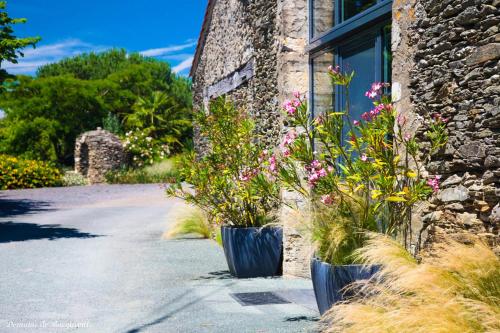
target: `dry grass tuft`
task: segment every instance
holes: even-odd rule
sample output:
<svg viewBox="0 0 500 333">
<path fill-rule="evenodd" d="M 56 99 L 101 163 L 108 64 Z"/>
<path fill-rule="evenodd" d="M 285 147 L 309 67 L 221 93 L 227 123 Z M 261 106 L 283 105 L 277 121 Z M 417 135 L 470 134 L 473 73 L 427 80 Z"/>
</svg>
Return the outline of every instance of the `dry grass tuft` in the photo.
<svg viewBox="0 0 500 333">
<path fill-rule="evenodd" d="M 212 227 L 203 211 L 195 207 L 187 205 L 181 205 L 183 206 L 174 213 L 175 224 L 169 231 L 164 234 L 164 238 L 169 239 L 184 236 L 195 235 L 201 238 L 210 238 L 212 234 Z"/>
<path fill-rule="evenodd" d="M 382 264 L 383 268 L 376 280 L 365 285 L 363 295 L 352 301 L 336 305 L 325 315 L 326 332 L 362 333 L 379 333 L 383 332 L 406 333 L 453 333 L 500 332 L 500 260 L 483 242 L 469 246 L 450 241 L 448 246 L 437 249 L 436 256 L 419 265 L 397 242 L 381 235 L 370 235 L 366 246 L 355 253 L 357 257 L 367 263 Z"/>
</svg>

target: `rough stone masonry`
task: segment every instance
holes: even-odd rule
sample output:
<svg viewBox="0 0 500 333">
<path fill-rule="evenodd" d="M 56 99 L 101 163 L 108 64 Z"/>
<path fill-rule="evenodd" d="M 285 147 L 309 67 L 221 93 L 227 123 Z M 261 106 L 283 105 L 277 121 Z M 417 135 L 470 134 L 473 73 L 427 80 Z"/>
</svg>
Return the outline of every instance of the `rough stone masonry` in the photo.
<svg viewBox="0 0 500 333">
<path fill-rule="evenodd" d="M 428 174 L 441 176 L 441 189 L 421 211 L 421 226 L 429 235 L 427 244 L 437 241 L 446 233 L 459 240 L 466 240 L 471 233 L 483 237 L 500 253 L 499 243 L 500 207 L 500 61 L 500 0 L 446 0 L 442 1 L 422 0 L 414 1 L 395 1 L 393 9 L 393 82 L 396 88 L 400 88 L 398 107 L 409 119 L 408 129 L 417 128 L 416 134 L 425 150 L 429 147 L 425 134 L 429 124 L 421 119 L 428 119 L 433 114 L 438 114 L 447 119 L 448 143 L 445 148 L 433 155 L 426 167 Z"/>
</svg>

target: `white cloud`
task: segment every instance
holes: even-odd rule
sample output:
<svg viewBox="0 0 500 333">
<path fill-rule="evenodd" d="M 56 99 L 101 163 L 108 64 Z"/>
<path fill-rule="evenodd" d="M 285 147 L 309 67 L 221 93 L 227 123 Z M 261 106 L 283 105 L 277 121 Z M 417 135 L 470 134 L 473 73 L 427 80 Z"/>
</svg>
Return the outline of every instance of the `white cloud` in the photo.
<svg viewBox="0 0 500 333">
<path fill-rule="evenodd" d="M 82 41 L 78 39 L 69 39 L 57 43 L 40 46 L 34 49 L 32 48 L 23 49 L 24 57 L 18 59 L 18 63 L 14 64 L 9 62 L 2 64 L 2 68 L 13 74 L 34 74 L 37 68 L 46 64 L 54 62 L 66 57 L 73 56 L 86 52 L 90 52 L 92 51 L 97 52 L 105 49 L 105 47 L 93 45 Z"/>
<path fill-rule="evenodd" d="M 183 61 L 174 67 L 173 66 L 172 70 L 174 73 L 178 73 L 186 69 L 189 69 L 192 65 L 192 61 L 193 63 L 194 56 L 190 56 L 189 58 Z"/>
<path fill-rule="evenodd" d="M 141 55 L 149 57 L 153 57 L 160 56 L 173 53 L 179 51 L 192 47 L 196 45 L 196 42 L 191 41 L 187 41 L 189 42 L 183 44 L 170 46 L 162 48 L 158 48 L 145 50 L 139 52 Z"/>
</svg>

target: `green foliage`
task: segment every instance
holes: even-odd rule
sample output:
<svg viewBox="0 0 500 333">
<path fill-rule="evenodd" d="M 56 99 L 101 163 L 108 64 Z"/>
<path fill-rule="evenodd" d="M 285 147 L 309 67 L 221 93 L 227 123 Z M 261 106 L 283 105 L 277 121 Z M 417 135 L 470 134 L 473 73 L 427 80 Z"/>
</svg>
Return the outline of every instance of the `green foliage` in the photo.
<svg viewBox="0 0 500 333">
<path fill-rule="evenodd" d="M 321 255 L 333 264 L 350 263 L 352 251 L 364 244 L 364 235 L 366 231 L 378 232 L 393 236 L 400 236 L 407 245 L 415 241 L 412 237 L 411 221 L 412 209 L 416 203 L 427 198 L 433 191 L 437 191 L 437 178 L 425 180 L 420 173 L 422 158 L 429 158 L 420 156 L 417 142 L 410 134 L 402 132 L 405 122 L 397 113 L 389 97 L 382 93 L 387 84 L 375 83 L 366 95 L 373 99 L 373 109 L 363 114 L 360 120 L 351 118 L 349 102 L 342 112 L 328 111 L 313 120 L 304 97 L 297 93 L 294 99 L 283 104 L 289 121 L 295 129 L 288 132 L 281 146 L 282 154 L 280 166 L 280 179 L 286 186 L 312 199 L 313 234 Z M 333 85 L 338 86 L 345 95 L 345 100 L 349 101 L 349 87 L 355 73 L 344 74 L 337 68 L 330 68 L 329 73 Z M 296 169 L 297 163 L 302 170 Z M 435 132 L 430 128 L 429 133 Z"/>
<path fill-rule="evenodd" d="M 258 143 L 258 139 L 253 132 L 254 124 L 247 114 L 237 109 L 223 98 L 219 98 L 211 104 L 209 113 L 199 112 L 196 116 L 196 122 L 202 136 L 207 139 L 209 150 L 204 156 L 197 157 L 194 153 L 184 159 L 180 172 L 185 181 L 193 186 L 193 190 L 187 190 L 179 183 L 167 190 L 168 195 L 181 198 L 189 203 L 199 207 L 216 223 L 243 227 L 264 225 L 275 220 L 273 213 L 279 202 L 279 187 L 275 181 L 275 171 L 274 156 L 269 157 Z"/>
<path fill-rule="evenodd" d="M 168 145 L 162 143 L 162 141 L 155 139 L 149 135 L 150 130 L 144 130 L 130 131 L 126 133 L 124 144 L 125 151 L 126 151 L 131 159 L 130 163 L 134 167 L 143 167 L 147 165 L 151 165 L 155 162 L 157 162 L 165 158 L 169 155 L 169 150 Z"/>
<path fill-rule="evenodd" d="M 160 91 L 155 91 L 147 98 L 139 97 L 133 108 L 134 112 L 125 117 L 126 130 L 133 130 L 139 128 L 145 133 L 155 140 L 160 141 L 166 144 L 174 150 L 179 150 L 182 146 L 182 140 L 189 135 L 191 128 L 190 110 L 186 105 L 182 105 L 172 96 Z"/>
<path fill-rule="evenodd" d="M 18 63 L 17 59 L 24 56 L 22 49 L 28 46 L 35 47 L 36 43 L 40 40 L 40 37 L 33 37 L 19 38 L 14 35 L 13 25 L 27 22 L 26 18 L 11 18 L 6 11 L 6 1 L 0 1 L 0 68 L 3 61 L 7 61 L 13 63 Z M 0 69 L 0 91 L 3 81 L 9 76 L 5 70 Z"/>
<path fill-rule="evenodd" d="M 103 120 L 103 129 L 115 134 L 115 135 L 119 135 L 123 134 L 123 129 L 120 121 L 117 115 L 114 114 L 110 112 L 109 111 L 107 115 Z"/>
<path fill-rule="evenodd" d="M 85 177 L 78 173 L 74 171 L 65 171 L 64 174 L 62 178 L 62 185 L 65 186 L 78 186 L 89 185 L 88 181 Z"/>
<path fill-rule="evenodd" d="M 364 248 L 357 251 L 360 261 L 369 264 L 382 264 L 381 271 L 376 278 L 362 284 L 362 292 L 346 302 L 336 304 L 325 316 L 324 321 L 329 326 L 324 332 L 353 333 L 361 332 L 372 333 L 385 332 L 416 333 L 439 332 L 445 333 L 482 332 L 500 332 L 500 261 L 493 251 L 479 241 L 472 245 L 465 245 L 451 241 L 443 247 L 436 248 L 431 258 L 423 258 L 421 265 L 399 244 L 390 238 L 379 235 L 371 235 Z"/>
<path fill-rule="evenodd" d="M 106 174 L 106 182 L 113 184 L 135 184 L 158 183 L 174 183 L 180 180 L 180 175 L 177 166 L 179 157 L 173 157 L 146 167 L 133 169 L 125 168 L 121 170 L 113 171 Z"/>
<path fill-rule="evenodd" d="M 105 114 L 105 104 L 102 97 L 103 92 L 106 88 L 106 84 L 102 82 L 81 81 L 70 76 L 61 76 L 39 79 L 34 79 L 27 77 L 19 77 L 20 85 L 15 89 L 9 92 L 4 92 L 0 101 L 0 107 L 6 111 L 6 117 L 0 121 L 0 152 L 33 159 L 37 159 L 68 164 L 72 163 L 75 139 L 82 132 L 99 127 Z"/>
<path fill-rule="evenodd" d="M 0 190 L 34 188 L 42 187 L 59 186 L 61 185 L 61 175 L 59 170 L 48 163 L 38 161 L 21 159 L 6 155 L 0 154 Z"/>
<path fill-rule="evenodd" d="M 124 50 L 112 50 L 97 54 L 84 54 L 41 67 L 36 78 L 18 76 L 6 91 L 0 93 L 0 109 L 5 110 L 6 116 L 0 123 L 0 152 L 26 157 L 46 160 L 68 165 L 72 163 L 75 138 L 83 132 L 94 129 L 99 126 L 104 127 L 115 133 L 122 133 L 122 124 L 126 130 L 146 130 L 158 140 L 165 140 L 164 144 L 169 144 L 172 152 L 180 149 L 182 143 L 187 142 L 190 134 L 190 111 L 191 105 L 190 82 L 173 74 L 168 64 L 136 54 L 127 55 Z M 155 96 L 162 97 L 160 105 L 153 104 L 154 109 L 150 109 L 150 101 Z M 148 123 L 143 116 L 151 113 L 156 117 L 153 123 Z M 127 119 L 135 120 L 128 123 Z"/>
</svg>

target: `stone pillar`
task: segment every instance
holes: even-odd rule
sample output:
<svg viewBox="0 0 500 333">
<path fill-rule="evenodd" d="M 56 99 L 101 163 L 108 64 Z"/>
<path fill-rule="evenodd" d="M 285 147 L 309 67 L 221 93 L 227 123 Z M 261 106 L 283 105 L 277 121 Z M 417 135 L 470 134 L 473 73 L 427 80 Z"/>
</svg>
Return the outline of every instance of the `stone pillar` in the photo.
<svg viewBox="0 0 500 333">
<path fill-rule="evenodd" d="M 308 42 L 308 9 L 307 0 L 278 0 L 277 11 L 278 50 L 277 57 L 278 97 L 280 106 L 284 100 L 289 99 L 294 91 L 308 93 L 308 55 L 305 49 Z M 284 252 L 283 275 L 308 277 L 310 273 L 309 264 L 311 253 L 310 248 L 310 242 L 304 239 L 299 232 L 300 228 L 297 224 L 297 215 L 290 208 L 282 207 L 281 218 L 284 228 Z M 306 203 L 301 201 L 300 197 L 293 193 L 285 192 L 283 196 L 284 200 L 298 201 L 300 209 L 306 209 Z"/>
</svg>

